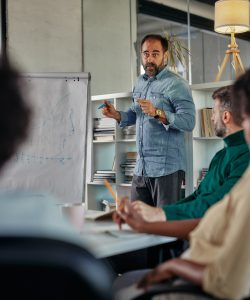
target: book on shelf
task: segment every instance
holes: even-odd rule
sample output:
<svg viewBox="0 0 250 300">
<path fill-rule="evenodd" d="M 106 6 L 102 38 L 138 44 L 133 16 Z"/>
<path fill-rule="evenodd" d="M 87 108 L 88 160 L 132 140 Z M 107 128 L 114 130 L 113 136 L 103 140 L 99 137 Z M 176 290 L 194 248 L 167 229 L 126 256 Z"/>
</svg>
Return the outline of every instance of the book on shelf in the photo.
<svg viewBox="0 0 250 300">
<path fill-rule="evenodd" d="M 131 126 L 127 126 L 122 129 L 123 137 L 123 139 L 135 139 L 136 137 L 136 126 L 134 125 L 129 125 Z"/>
<path fill-rule="evenodd" d="M 97 141 L 114 141 L 115 139 L 113 135 L 112 136 L 108 135 L 107 136 L 103 135 L 101 136 L 94 136 L 94 140 Z"/>
<path fill-rule="evenodd" d="M 93 136 L 94 140 L 99 141 L 113 141 L 115 138 L 115 132 L 116 122 L 114 119 L 108 118 L 95 118 L 93 119 L 94 121 Z"/>
<path fill-rule="evenodd" d="M 96 125 L 114 125 L 115 127 L 116 123 L 116 120 L 112 118 L 104 117 L 100 118 L 93 118 L 95 126 Z"/>
<path fill-rule="evenodd" d="M 106 179 L 110 182 L 115 183 L 116 177 L 116 173 L 114 171 L 110 170 L 96 170 L 93 175 L 93 183 L 99 183 L 103 184 L 104 183 L 104 179 Z"/>
<path fill-rule="evenodd" d="M 212 119 L 212 108 L 204 108 L 200 110 L 200 126 L 201 130 L 200 133 L 202 137 L 215 137 L 215 135 L 214 126 L 211 117 Z"/>
<path fill-rule="evenodd" d="M 115 171 L 113 170 L 96 170 L 95 172 L 98 174 L 115 174 Z"/>
<path fill-rule="evenodd" d="M 94 137 L 99 136 L 114 136 L 114 131 L 103 131 L 99 132 L 94 132 Z"/>
<path fill-rule="evenodd" d="M 99 131 L 103 132 L 101 131 L 107 132 L 105 131 L 110 131 L 114 132 L 114 128 L 112 127 L 94 127 L 94 132 L 101 132 Z"/>
<path fill-rule="evenodd" d="M 136 164 L 137 152 L 126 152 L 126 157 L 124 162 L 120 164 L 120 167 L 124 170 L 122 171 L 124 174 L 124 183 L 130 183 L 132 182 L 132 178 L 134 173 L 134 169 Z"/>
</svg>

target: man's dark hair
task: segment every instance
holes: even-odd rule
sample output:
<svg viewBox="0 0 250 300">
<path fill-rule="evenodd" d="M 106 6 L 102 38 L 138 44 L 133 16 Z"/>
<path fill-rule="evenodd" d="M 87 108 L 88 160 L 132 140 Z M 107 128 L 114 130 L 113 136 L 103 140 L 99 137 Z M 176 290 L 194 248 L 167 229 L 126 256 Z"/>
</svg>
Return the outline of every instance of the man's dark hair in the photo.
<svg viewBox="0 0 250 300">
<path fill-rule="evenodd" d="M 245 74 L 241 75 L 235 82 L 233 86 L 233 109 L 241 114 L 243 113 L 247 115 L 250 115 L 250 69 L 248 70 L 247 70 Z"/>
<path fill-rule="evenodd" d="M 12 68 L 6 58 L 0 58 L 0 105 L 1 109 L 0 126 L 0 169 L 3 165 L 15 152 L 20 143 L 26 138 L 28 131 L 28 126 L 30 122 L 31 116 L 31 112 L 22 95 L 20 86 L 21 80 L 17 71 Z"/>
<path fill-rule="evenodd" d="M 219 99 L 221 105 L 221 109 L 224 110 L 231 112 L 234 121 L 236 125 L 241 126 L 242 120 L 241 114 L 240 114 L 238 110 L 234 110 L 233 107 L 233 98 L 232 85 L 230 85 L 228 86 L 222 87 L 218 89 L 213 92 L 212 97 L 214 100 L 217 99 Z"/>
<path fill-rule="evenodd" d="M 145 41 L 148 40 L 152 39 L 153 40 L 157 40 L 161 42 L 162 47 L 165 53 L 168 49 L 168 42 L 166 38 L 158 34 L 150 34 L 148 35 L 147 35 L 142 39 L 141 44 L 141 50 L 142 48 L 142 47 Z"/>
</svg>

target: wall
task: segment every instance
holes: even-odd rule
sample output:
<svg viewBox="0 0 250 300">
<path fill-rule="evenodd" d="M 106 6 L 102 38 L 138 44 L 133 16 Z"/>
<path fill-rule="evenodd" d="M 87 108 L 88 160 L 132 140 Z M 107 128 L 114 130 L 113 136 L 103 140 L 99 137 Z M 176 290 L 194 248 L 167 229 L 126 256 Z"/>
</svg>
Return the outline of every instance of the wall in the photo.
<svg viewBox="0 0 250 300">
<path fill-rule="evenodd" d="M 225 55 L 225 52 L 230 41 L 230 36 L 218 34 L 214 32 L 202 30 L 197 28 L 191 27 L 190 35 L 191 37 L 191 56 L 192 78 L 193 85 L 197 83 L 212 82 L 215 80 L 216 75 Z M 161 34 L 163 35 L 167 32 L 177 36 L 177 37 L 187 48 L 188 44 L 188 30 L 187 25 L 174 22 L 167 20 L 154 17 L 144 14 L 138 14 L 138 41 L 148 32 Z M 245 68 L 250 68 L 250 58 L 249 54 L 250 50 L 250 41 L 240 40 L 236 34 L 236 42 L 238 43 L 240 50 L 240 55 Z M 231 64 L 228 62 L 221 78 L 221 81 L 232 80 L 235 75 Z"/>
<path fill-rule="evenodd" d="M 121 92 L 130 92 L 136 75 L 135 52 L 133 44 L 136 40 L 136 0 L 83 0 L 83 7 L 84 49 L 84 70 L 91 72 L 92 81 L 91 83 L 93 95 Z"/>
<path fill-rule="evenodd" d="M 91 91 L 92 95 L 131 91 L 136 75 L 136 54 L 133 44 L 136 40 L 136 0 L 130 0 L 41 0 L 9 0 L 7 10 L 8 26 L 8 50 L 14 63 L 25 72 L 78 72 L 83 71 L 91 73 Z"/>
<path fill-rule="evenodd" d="M 7 0 L 7 21 L 8 49 L 11 56 L 17 65 L 27 72 L 77 72 L 82 70 L 82 14 L 81 9 L 82 7 L 81 0 L 16 0 Z"/>
</svg>

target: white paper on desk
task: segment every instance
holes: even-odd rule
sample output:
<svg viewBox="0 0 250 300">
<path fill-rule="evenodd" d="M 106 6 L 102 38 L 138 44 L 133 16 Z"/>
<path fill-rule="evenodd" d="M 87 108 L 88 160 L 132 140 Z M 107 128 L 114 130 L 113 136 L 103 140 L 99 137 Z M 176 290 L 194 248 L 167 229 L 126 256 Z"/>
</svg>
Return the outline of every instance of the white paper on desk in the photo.
<svg viewBox="0 0 250 300">
<path fill-rule="evenodd" d="M 107 230 L 106 232 L 111 235 L 118 238 L 127 238 L 129 239 L 134 238 L 138 238 L 138 234 L 131 229 L 123 229 L 121 230 L 117 229 L 115 230 Z"/>
<path fill-rule="evenodd" d="M 94 222 L 93 226 L 89 226 L 87 232 L 99 233 L 103 233 L 107 232 L 115 236 L 115 235 L 119 236 L 120 235 L 124 235 L 125 237 L 125 234 L 136 235 L 136 233 L 126 224 L 123 225 L 123 229 L 121 231 L 119 228 L 117 224 L 113 222 L 107 222 L 103 221 L 105 222 L 97 222 L 99 223 Z M 84 230 L 83 231 L 84 233 Z M 123 231 L 125 232 L 122 232 Z"/>
</svg>

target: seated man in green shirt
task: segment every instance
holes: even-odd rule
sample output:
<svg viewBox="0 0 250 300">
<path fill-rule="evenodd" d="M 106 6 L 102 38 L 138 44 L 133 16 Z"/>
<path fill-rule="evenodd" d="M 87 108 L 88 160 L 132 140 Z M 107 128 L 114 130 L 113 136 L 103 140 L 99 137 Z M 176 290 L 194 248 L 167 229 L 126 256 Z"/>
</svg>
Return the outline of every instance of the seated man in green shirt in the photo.
<svg viewBox="0 0 250 300">
<path fill-rule="evenodd" d="M 177 202 L 176 204 L 166 205 L 161 208 L 157 208 L 147 205 L 140 201 L 131 202 L 124 200 L 127 213 L 122 215 L 114 214 L 114 221 L 120 224 L 124 221 L 137 231 L 160 234 L 173 235 L 181 238 L 186 236 L 195 226 L 198 222 L 199 218 L 203 217 L 208 208 L 219 201 L 235 184 L 239 180 L 249 164 L 250 157 L 248 147 L 244 138 L 244 134 L 241 125 L 242 120 L 240 115 L 237 111 L 232 111 L 231 86 L 217 89 L 213 94 L 214 104 L 212 120 L 213 121 L 216 135 L 224 138 L 225 146 L 223 149 L 216 153 L 210 164 L 208 172 L 196 191 L 187 197 Z M 182 220 L 186 220 L 182 222 L 167 222 L 165 227 L 161 223 L 153 225 L 151 222 Z M 197 219 L 194 221 L 188 221 L 188 219 Z"/>
</svg>

